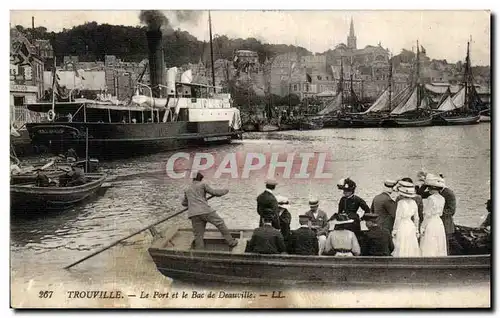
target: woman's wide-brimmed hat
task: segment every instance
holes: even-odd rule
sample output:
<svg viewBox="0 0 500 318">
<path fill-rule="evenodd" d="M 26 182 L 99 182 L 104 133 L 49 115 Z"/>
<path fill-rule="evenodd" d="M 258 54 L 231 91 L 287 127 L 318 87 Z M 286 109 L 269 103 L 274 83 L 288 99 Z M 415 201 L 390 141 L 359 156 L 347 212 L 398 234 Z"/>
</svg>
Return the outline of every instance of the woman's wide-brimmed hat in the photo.
<svg viewBox="0 0 500 318">
<path fill-rule="evenodd" d="M 416 193 L 414 184 L 406 181 L 399 181 L 397 185 L 397 189 L 400 195 L 411 198 L 415 197 Z"/>
<path fill-rule="evenodd" d="M 289 199 L 283 196 L 277 195 L 276 198 L 278 202 L 278 205 L 283 208 L 288 209 L 289 207 Z"/>
<path fill-rule="evenodd" d="M 426 179 L 425 181 L 425 185 L 432 187 L 439 188 L 443 188 L 446 186 L 443 178 L 439 176 L 428 174 Z"/>
<path fill-rule="evenodd" d="M 332 231 L 334 230 L 336 225 L 339 225 L 353 223 L 354 221 L 354 220 L 349 218 L 347 214 L 342 213 L 338 214 L 337 212 L 333 218 L 333 219 L 329 221 L 329 230 Z"/>
<path fill-rule="evenodd" d="M 312 207 L 318 207 L 319 205 L 319 200 L 316 198 L 310 198 L 309 201 L 309 206 Z"/>
</svg>

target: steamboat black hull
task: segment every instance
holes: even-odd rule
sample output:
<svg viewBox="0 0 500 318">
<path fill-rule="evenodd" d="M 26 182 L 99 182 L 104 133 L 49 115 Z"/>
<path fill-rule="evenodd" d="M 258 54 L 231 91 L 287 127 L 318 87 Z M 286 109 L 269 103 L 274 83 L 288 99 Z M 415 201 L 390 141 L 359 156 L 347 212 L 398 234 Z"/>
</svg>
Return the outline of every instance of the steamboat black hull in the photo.
<svg viewBox="0 0 500 318">
<path fill-rule="evenodd" d="M 89 156 L 100 158 L 121 158 L 144 154 L 148 154 L 179 149 L 194 146 L 228 143 L 233 139 L 241 138 L 241 131 L 230 130 L 228 121 L 216 121 L 212 122 L 178 122 L 131 124 L 87 123 L 55 123 L 27 124 L 32 144 L 38 147 L 45 147 L 50 152 L 56 154 L 64 153 L 72 147 L 82 157 L 86 155 L 87 143 Z"/>
</svg>

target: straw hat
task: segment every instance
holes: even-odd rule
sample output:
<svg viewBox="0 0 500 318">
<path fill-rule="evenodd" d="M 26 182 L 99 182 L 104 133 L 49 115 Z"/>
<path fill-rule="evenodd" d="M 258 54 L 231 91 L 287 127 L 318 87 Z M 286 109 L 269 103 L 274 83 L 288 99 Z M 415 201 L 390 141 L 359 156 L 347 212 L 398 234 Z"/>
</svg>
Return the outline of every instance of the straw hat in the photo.
<svg viewBox="0 0 500 318">
<path fill-rule="evenodd" d="M 283 196 L 277 195 L 276 198 L 278 202 L 278 205 L 283 208 L 288 209 L 289 207 L 289 202 L 288 198 L 287 198 Z"/>
<path fill-rule="evenodd" d="M 385 180 L 384 182 L 384 186 L 386 187 L 393 188 L 397 183 L 397 181 L 393 180 Z"/>
<path fill-rule="evenodd" d="M 438 188 L 442 188 L 446 187 L 445 183 L 443 178 L 432 174 L 428 174 L 425 180 L 425 185 Z"/>
<path fill-rule="evenodd" d="M 411 198 L 415 197 L 416 193 L 413 183 L 408 182 L 404 181 L 399 181 L 397 187 L 399 194 L 405 197 Z"/>
<path fill-rule="evenodd" d="M 315 198 L 310 198 L 309 201 L 309 205 L 311 208 L 314 207 L 318 207 L 319 205 L 319 200 Z"/>
<path fill-rule="evenodd" d="M 277 185 L 277 181 L 273 179 L 267 179 L 265 183 L 267 185 L 272 185 L 276 186 Z"/>
</svg>

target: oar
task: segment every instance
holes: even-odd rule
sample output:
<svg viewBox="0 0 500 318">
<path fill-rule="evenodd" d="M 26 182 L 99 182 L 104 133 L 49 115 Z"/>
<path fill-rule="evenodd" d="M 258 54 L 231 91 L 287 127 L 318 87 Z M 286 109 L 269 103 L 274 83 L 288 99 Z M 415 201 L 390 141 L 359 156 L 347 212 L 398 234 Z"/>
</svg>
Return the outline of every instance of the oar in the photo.
<svg viewBox="0 0 500 318">
<path fill-rule="evenodd" d="M 186 208 L 182 210 L 171 215 L 148 226 L 129 235 L 121 239 L 114 242 L 108 246 L 101 249 L 87 256 L 80 260 L 65 267 L 64 268 L 64 269 L 68 269 L 94 256 L 118 244 L 119 243 L 136 235 L 157 225 L 162 223 L 188 210 L 188 208 Z M 206 199 L 209 200 L 215 196 L 210 196 Z M 153 233 L 157 231 L 156 230 L 151 232 Z"/>
</svg>

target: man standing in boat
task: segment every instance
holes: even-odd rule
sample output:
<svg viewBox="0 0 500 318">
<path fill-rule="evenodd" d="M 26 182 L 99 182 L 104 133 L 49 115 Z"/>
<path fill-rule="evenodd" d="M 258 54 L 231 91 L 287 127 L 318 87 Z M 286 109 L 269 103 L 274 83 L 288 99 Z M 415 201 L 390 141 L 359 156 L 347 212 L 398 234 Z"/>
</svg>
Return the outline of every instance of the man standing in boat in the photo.
<svg viewBox="0 0 500 318">
<path fill-rule="evenodd" d="M 260 194 L 257 198 L 257 211 L 260 217 L 259 226 L 262 226 L 264 222 L 263 221 L 264 216 L 268 216 L 272 221 L 272 226 L 277 229 L 280 230 L 279 213 L 279 207 L 278 202 L 273 192 L 275 190 L 277 183 L 275 180 L 266 180 L 266 188 L 264 192 Z"/>
<path fill-rule="evenodd" d="M 209 206 L 206 197 L 207 193 L 211 195 L 220 197 L 227 194 L 230 191 L 226 189 L 214 189 L 206 183 L 202 181 L 204 177 L 199 171 L 194 179 L 192 184 L 186 189 L 182 205 L 188 207 L 188 218 L 192 221 L 193 232 L 195 240 L 195 249 L 204 249 L 204 236 L 206 225 L 207 223 L 211 223 L 220 231 L 230 248 L 235 247 L 238 243 L 231 235 L 223 220 L 216 212 L 213 208 Z"/>
<path fill-rule="evenodd" d="M 393 226 L 395 218 L 396 206 L 397 193 L 398 192 L 394 193 L 393 189 L 396 184 L 396 181 L 391 180 L 387 180 L 383 183 L 386 189 L 375 197 L 372 202 L 371 208 L 371 212 L 378 215 L 377 225 L 385 229 L 390 233 L 392 233 Z"/>
</svg>

